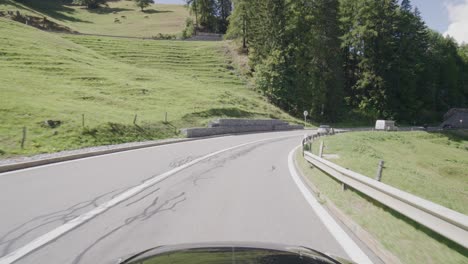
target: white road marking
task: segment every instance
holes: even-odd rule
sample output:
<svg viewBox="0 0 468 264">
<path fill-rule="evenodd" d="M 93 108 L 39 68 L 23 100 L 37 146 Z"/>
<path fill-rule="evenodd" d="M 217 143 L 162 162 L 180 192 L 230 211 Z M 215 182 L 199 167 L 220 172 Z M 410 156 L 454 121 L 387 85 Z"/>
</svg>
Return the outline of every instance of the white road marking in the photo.
<svg viewBox="0 0 468 264">
<path fill-rule="evenodd" d="M 249 145 L 261 142 L 278 139 L 297 137 L 297 135 L 290 135 L 288 136 L 274 137 L 250 142 L 238 145 L 214 152 L 194 160 L 150 179 L 137 186 L 130 189 L 90 211 L 79 216 L 41 236 L 20 248 L 0 258 L 0 264 L 10 264 L 20 259 L 34 251 L 44 246 L 88 221 L 120 203 L 130 198 L 168 177 L 176 173 L 194 165 L 202 161 L 222 153 Z"/>
<path fill-rule="evenodd" d="M 298 146 L 291 151 L 288 156 L 288 165 L 290 173 L 294 181 L 309 204 L 315 212 L 322 222 L 351 259 L 353 261 L 360 264 L 372 264 L 372 261 L 368 257 L 350 237 L 346 233 L 336 222 L 320 204 L 314 196 L 310 192 L 301 179 L 298 175 L 295 168 L 294 161 L 294 155 L 296 151 L 300 146 Z"/>
</svg>

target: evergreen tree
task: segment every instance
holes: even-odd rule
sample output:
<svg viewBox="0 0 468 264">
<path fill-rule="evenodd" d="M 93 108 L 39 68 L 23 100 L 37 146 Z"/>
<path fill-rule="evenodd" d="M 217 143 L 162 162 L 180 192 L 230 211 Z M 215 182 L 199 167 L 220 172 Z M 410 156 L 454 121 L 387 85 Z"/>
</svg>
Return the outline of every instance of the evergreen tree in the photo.
<svg viewBox="0 0 468 264">
<path fill-rule="evenodd" d="M 397 118 L 401 120 L 413 121 L 417 118 L 419 110 L 423 107 L 424 103 L 418 94 L 425 93 L 422 89 L 422 81 L 420 77 L 425 67 L 424 59 L 428 48 L 427 29 L 417 9 L 413 12 L 409 0 L 403 1 L 398 13 L 397 36 L 398 43 L 397 56 L 397 66 L 394 72 L 396 80 L 393 84 L 395 88 L 395 93 L 391 103 L 391 107 Z"/>
<path fill-rule="evenodd" d="M 228 25 L 228 18 L 231 14 L 232 10 L 232 1 L 230 0 L 218 0 L 216 6 L 216 8 L 218 16 L 218 25 L 217 27 L 219 32 L 224 33 L 227 31 Z"/>
<path fill-rule="evenodd" d="M 195 16 L 196 26 L 200 26 L 202 30 L 210 32 L 214 32 L 225 33 L 227 29 L 228 25 L 228 17 L 230 16 L 232 9 L 232 4 L 231 0 L 186 0 L 187 5 Z"/>
<path fill-rule="evenodd" d="M 255 70 L 255 77 L 259 88 L 264 91 L 269 100 L 282 108 L 292 112 L 297 110 L 291 108 L 293 99 L 290 92 L 291 87 L 290 84 L 289 59 L 287 49 L 288 44 L 287 23 L 290 16 L 287 0 L 272 0 L 270 1 L 260 1 L 253 5 L 256 7 L 251 24 L 251 33 L 249 55 L 253 69 Z"/>
<path fill-rule="evenodd" d="M 397 4 L 396 0 L 360 0 L 353 3 L 349 1 L 343 6 L 352 6 L 355 13 L 341 19 L 346 23 L 342 28 L 348 31 L 343 34 L 344 47 L 348 49 L 348 53 L 352 53 L 356 55 L 356 67 L 352 69 L 354 72 L 346 74 L 355 75 L 356 81 L 351 89 L 353 90 L 354 100 L 358 108 L 371 114 L 376 117 L 392 118 L 394 114 L 389 104 L 394 94 L 394 87 L 395 77 L 393 72 L 395 68 L 395 51 L 397 46 L 396 31 L 396 18 Z"/>
<path fill-rule="evenodd" d="M 459 47 L 454 40 L 428 30 L 417 8 L 413 10 L 410 0 L 403 0 L 399 6 L 398 0 L 281 0 L 259 1 L 235 0 L 233 14 L 229 17 L 228 36 L 242 38 L 244 48 L 248 48 L 249 60 L 257 85 L 273 103 L 297 116 L 302 115 L 302 110 L 309 110 L 315 120 L 338 120 L 341 105 L 344 101 L 349 109 L 356 109 L 368 116 L 375 118 L 394 118 L 399 121 L 414 122 L 429 122 L 440 119 L 440 114 L 452 107 L 466 107 L 468 100 L 468 55 L 466 46 Z"/>
<path fill-rule="evenodd" d="M 228 26 L 226 36 L 228 39 L 232 39 L 241 38 L 242 40 L 242 46 L 245 50 L 247 47 L 247 43 L 248 35 L 250 31 L 249 29 L 250 21 L 252 17 L 252 12 L 253 8 L 250 5 L 249 0 L 234 0 L 233 2 L 234 8 L 233 12 L 228 18 L 229 25 Z"/>
<path fill-rule="evenodd" d="M 341 57 L 336 55 L 340 53 L 340 31 L 338 19 L 339 0 L 333 0 L 324 1 L 316 0 L 298 0 L 292 6 L 294 14 L 291 27 L 295 30 L 290 33 L 295 37 L 291 38 L 293 43 L 289 48 L 291 51 L 291 73 L 293 76 L 292 85 L 297 111 L 299 113 L 306 109 L 309 110 L 312 118 L 333 121 L 337 119 L 343 100 L 343 73 Z"/>
</svg>

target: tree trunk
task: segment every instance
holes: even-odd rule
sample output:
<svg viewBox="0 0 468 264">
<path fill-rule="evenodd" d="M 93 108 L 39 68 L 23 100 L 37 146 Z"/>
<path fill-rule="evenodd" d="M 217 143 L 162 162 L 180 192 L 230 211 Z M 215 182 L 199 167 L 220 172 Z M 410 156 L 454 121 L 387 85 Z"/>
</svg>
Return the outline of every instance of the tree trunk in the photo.
<svg viewBox="0 0 468 264">
<path fill-rule="evenodd" d="M 246 13 L 245 6 L 243 6 L 243 10 L 242 23 L 242 27 L 243 35 L 242 33 L 243 43 L 243 49 L 246 49 L 246 30 L 247 32 L 246 26 L 247 28 L 246 22 L 247 24 L 246 17 Z"/>
<path fill-rule="evenodd" d="M 242 39 L 243 37 L 243 49 L 246 49 L 246 20 L 244 15 L 243 20 L 243 27 L 242 25 L 243 34 Z"/>
<path fill-rule="evenodd" d="M 197 35 L 198 21 L 198 15 L 196 2 L 198 1 L 194 0 L 193 2 L 195 14 L 195 35 Z"/>
</svg>

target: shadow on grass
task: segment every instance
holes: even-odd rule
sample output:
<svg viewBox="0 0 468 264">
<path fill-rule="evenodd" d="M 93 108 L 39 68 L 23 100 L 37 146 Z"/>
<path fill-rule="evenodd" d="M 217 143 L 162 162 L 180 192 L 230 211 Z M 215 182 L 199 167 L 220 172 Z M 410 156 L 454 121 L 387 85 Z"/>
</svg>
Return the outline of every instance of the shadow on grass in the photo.
<svg viewBox="0 0 468 264">
<path fill-rule="evenodd" d="M 172 137 L 179 134 L 178 129 L 170 123 L 156 122 L 158 123 L 126 124 L 110 122 L 93 128 L 84 128 L 80 136 L 79 141 L 90 142 L 95 145 L 100 144 L 116 144 L 130 142 L 152 140 Z"/>
<path fill-rule="evenodd" d="M 122 8 L 117 8 L 105 7 L 102 7 L 93 9 L 88 9 L 87 8 L 88 12 L 96 14 L 104 14 L 117 13 L 125 11 L 133 11 L 132 9 Z"/>
<path fill-rule="evenodd" d="M 175 11 L 167 10 L 161 10 L 149 9 L 145 9 L 147 10 L 143 10 L 142 12 L 148 14 L 164 13 L 171 13 Z"/>
<path fill-rule="evenodd" d="M 15 2 L 11 0 L 8 3 L 18 8 L 26 9 L 30 11 L 39 15 L 46 15 L 50 17 L 61 21 L 65 21 L 87 23 L 92 23 L 92 22 L 80 19 L 73 16 L 76 11 L 72 8 L 64 5 L 68 3 L 71 3 L 71 1 L 54 0 L 43 0 L 39 1 L 35 0 L 19 0 Z M 23 4 L 19 5 L 18 3 Z"/>
<path fill-rule="evenodd" d="M 448 140 L 457 142 L 459 143 L 463 141 L 468 141 L 468 130 L 447 130 L 449 131 L 437 132 L 429 132 L 431 133 L 442 136 L 442 137 L 446 137 Z"/>
<path fill-rule="evenodd" d="M 188 119 L 192 119 L 197 117 L 201 118 L 216 117 L 221 117 L 225 116 L 225 117 L 246 118 L 255 116 L 255 113 L 250 112 L 236 108 L 213 108 L 205 111 L 197 112 L 185 115 L 182 119 L 186 120 Z"/>
</svg>

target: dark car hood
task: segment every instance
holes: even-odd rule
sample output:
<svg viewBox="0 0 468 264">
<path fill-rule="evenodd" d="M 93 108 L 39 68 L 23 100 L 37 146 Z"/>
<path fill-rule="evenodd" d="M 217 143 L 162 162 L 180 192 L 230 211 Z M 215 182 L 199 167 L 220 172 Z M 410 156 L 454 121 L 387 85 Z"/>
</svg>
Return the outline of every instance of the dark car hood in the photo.
<svg viewBox="0 0 468 264">
<path fill-rule="evenodd" d="M 278 244 L 266 243 L 213 242 L 209 243 L 184 244 L 172 245 L 158 246 L 119 260 L 118 264 L 154 264 L 159 263 L 163 264 L 170 263 L 176 264 L 180 263 L 195 264 L 209 263 L 224 264 L 229 264 L 234 263 L 239 264 L 243 263 L 256 264 L 278 264 L 282 263 L 295 264 L 327 263 L 351 264 L 352 262 L 342 259 L 308 248 L 300 246 L 290 246 Z"/>
</svg>

